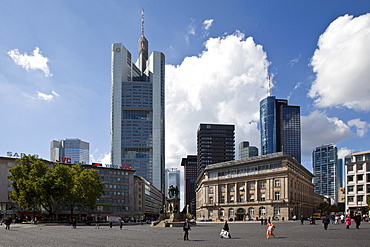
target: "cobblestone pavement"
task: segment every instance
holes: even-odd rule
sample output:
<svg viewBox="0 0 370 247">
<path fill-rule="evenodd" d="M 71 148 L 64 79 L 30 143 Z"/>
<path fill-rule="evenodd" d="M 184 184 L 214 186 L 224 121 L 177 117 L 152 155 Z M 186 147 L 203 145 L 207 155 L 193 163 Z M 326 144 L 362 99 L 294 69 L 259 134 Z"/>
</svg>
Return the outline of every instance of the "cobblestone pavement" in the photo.
<svg viewBox="0 0 370 247">
<path fill-rule="evenodd" d="M 124 225 L 123 230 L 116 226 L 111 229 L 105 225 L 96 230 L 94 226 L 78 225 L 76 229 L 71 229 L 68 225 L 52 224 L 41 224 L 37 225 L 27 224 L 13 224 L 10 231 L 6 230 L 4 225 L 0 226 L 0 246 L 78 246 L 82 247 L 89 246 L 195 246 L 300 246 L 329 246 L 333 247 L 344 246 L 349 247 L 370 246 L 370 223 L 363 222 L 360 229 L 356 229 L 352 223 L 351 229 L 345 229 L 345 225 L 329 225 L 329 229 L 325 231 L 321 222 L 316 225 L 309 225 L 306 221 L 304 225 L 300 225 L 300 222 L 274 222 L 276 227 L 275 232 L 276 238 L 265 239 L 266 227 L 258 222 L 237 223 L 231 222 L 229 224 L 232 239 L 221 239 L 219 235 L 223 223 L 205 223 L 198 223 L 189 233 L 189 241 L 183 241 L 183 235 L 182 228 L 178 227 L 169 228 L 153 227 L 149 225 Z"/>
</svg>

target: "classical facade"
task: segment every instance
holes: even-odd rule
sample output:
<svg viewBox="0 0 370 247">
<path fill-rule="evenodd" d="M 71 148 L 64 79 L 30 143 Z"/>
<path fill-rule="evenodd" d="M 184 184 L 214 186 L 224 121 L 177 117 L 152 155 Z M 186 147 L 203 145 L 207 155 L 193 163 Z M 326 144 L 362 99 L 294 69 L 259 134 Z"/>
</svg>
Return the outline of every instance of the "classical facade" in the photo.
<svg viewBox="0 0 370 247">
<path fill-rule="evenodd" d="M 258 156 L 240 160 L 236 160 L 209 165 L 204 170 L 197 182 L 198 186 L 196 193 L 197 202 L 196 209 L 196 215 L 198 220 L 215 220 L 219 219 L 240 220 L 254 220 L 262 218 L 281 219 L 291 219 L 293 215 L 308 217 L 313 213 L 319 202 L 314 191 L 314 186 L 312 182 L 313 174 L 291 157 L 280 152 Z"/>
</svg>

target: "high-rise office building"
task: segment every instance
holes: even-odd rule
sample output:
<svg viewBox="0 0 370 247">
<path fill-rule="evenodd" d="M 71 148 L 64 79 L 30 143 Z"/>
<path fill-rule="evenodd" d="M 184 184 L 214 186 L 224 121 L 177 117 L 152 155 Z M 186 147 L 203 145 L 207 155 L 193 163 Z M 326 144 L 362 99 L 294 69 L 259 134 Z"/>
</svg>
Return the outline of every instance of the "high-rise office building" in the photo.
<svg viewBox="0 0 370 247">
<path fill-rule="evenodd" d="M 301 138 L 300 115 L 300 106 L 289 106 L 287 100 L 277 99 L 273 96 L 269 96 L 260 101 L 260 123 L 261 145 L 261 155 L 278 152 L 282 152 L 296 159 L 300 164 L 301 160 Z"/>
<path fill-rule="evenodd" d="M 197 155 L 189 155 L 185 158 L 182 158 L 181 164 L 184 168 L 184 205 L 186 208 L 188 213 L 195 215 L 196 203 L 196 191 L 197 169 Z"/>
<path fill-rule="evenodd" d="M 347 162 L 345 163 L 346 169 L 346 194 L 345 198 L 346 202 L 346 208 L 345 212 L 352 214 L 356 213 L 367 214 L 368 212 L 370 193 L 370 151 L 365 151 L 363 152 L 358 152 L 350 154 L 350 160 L 346 159 Z"/>
<path fill-rule="evenodd" d="M 165 197 L 169 198 L 168 193 L 168 188 L 171 186 L 175 187 L 173 188 L 178 188 L 179 192 L 180 190 L 180 170 L 179 170 L 176 168 L 170 168 L 165 170 Z"/>
<path fill-rule="evenodd" d="M 258 148 L 254 146 L 250 146 L 248 141 L 242 141 L 239 145 L 239 159 L 243 159 L 252 157 L 257 156 L 258 156 Z"/>
<path fill-rule="evenodd" d="M 338 203 L 338 190 L 340 186 L 340 173 L 338 167 L 338 162 L 337 147 L 332 144 L 317 147 L 314 149 L 312 154 L 313 168 L 313 174 L 316 176 L 312 179 L 315 186 L 314 191 L 319 194 L 327 196 L 331 198 L 332 203 Z"/>
<path fill-rule="evenodd" d="M 218 163 L 226 161 L 234 160 L 235 156 L 235 135 L 234 133 L 235 129 L 235 125 L 215 124 L 205 124 L 201 123 L 198 129 L 197 134 L 197 176 L 201 175 L 201 172 L 206 166 L 211 164 Z"/>
<path fill-rule="evenodd" d="M 51 141 L 50 146 L 50 161 L 64 163 L 69 163 L 73 164 L 74 163 L 89 164 L 89 143 L 76 138 L 69 138 L 61 140 L 55 140 Z"/>
<path fill-rule="evenodd" d="M 133 63 L 131 53 L 120 43 L 116 43 L 112 45 L 112 59 L 111 84 L 112 88 L 111 105 L 111 161 L 113 165 L 119 165 L 123 164 L 130 165 L 136 170 L 136 174 L 144 178 L 164 193 L 165 181 L 165 57 L 163 53 L 154 51 L 148 57 L 148 42 L 144 35 L 142 26 L 142 34 L 138 43 L 139 48 L 138 57 L 136 64 Z"/>
</svg>

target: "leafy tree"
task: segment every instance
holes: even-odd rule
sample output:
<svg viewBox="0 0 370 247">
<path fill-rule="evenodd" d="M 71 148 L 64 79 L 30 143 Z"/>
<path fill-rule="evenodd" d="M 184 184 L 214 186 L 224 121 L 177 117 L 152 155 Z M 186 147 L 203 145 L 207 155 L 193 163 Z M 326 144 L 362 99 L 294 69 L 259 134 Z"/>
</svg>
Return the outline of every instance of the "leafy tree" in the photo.
<svg viewBox="0 0 370 247">
<path fill-rule="evenodd" d="M 103 184 L 100 179 L 98 175 L 97 170 L 93 169 L 84 169 L 80 164 L 76 164 L 72 166 L 71 172 L 73 183 L 72 189 L 71 189 L 66 197 L 66 204 L 70 207 L 71 211 L 71 215 L 73 215 L 74 210 L 76 207 L 83 208 L 94 208 L 96 205 L 96 201 L 103 193 Z"/>
</svg>

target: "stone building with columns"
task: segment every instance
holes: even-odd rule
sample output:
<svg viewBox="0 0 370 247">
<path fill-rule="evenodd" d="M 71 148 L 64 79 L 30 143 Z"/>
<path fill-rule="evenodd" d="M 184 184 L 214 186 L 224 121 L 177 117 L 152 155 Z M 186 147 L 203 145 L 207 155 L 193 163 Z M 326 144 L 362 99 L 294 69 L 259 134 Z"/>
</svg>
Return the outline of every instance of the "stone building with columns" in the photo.
<svg viewBox="0 0 370 247">
<path fill-rule="evenodd" d="M 280 152 L 243 159 L 230 161 L 208 165 L 200 175 L 197 180 L 198 186 L 196 192 L 196 215 L 198 220 L 221 220 L 225 219 L 241 221 L 242 220 L 256 220 L 262 218 L 281 219 L 291 219 L 293 215 L 307 217 L 311 216 L 317 206 L 317 202 L 314 191 L 314 186 L 312 182 L 313 174 L 304 167 L 295 159 Z"/>
</svg>

